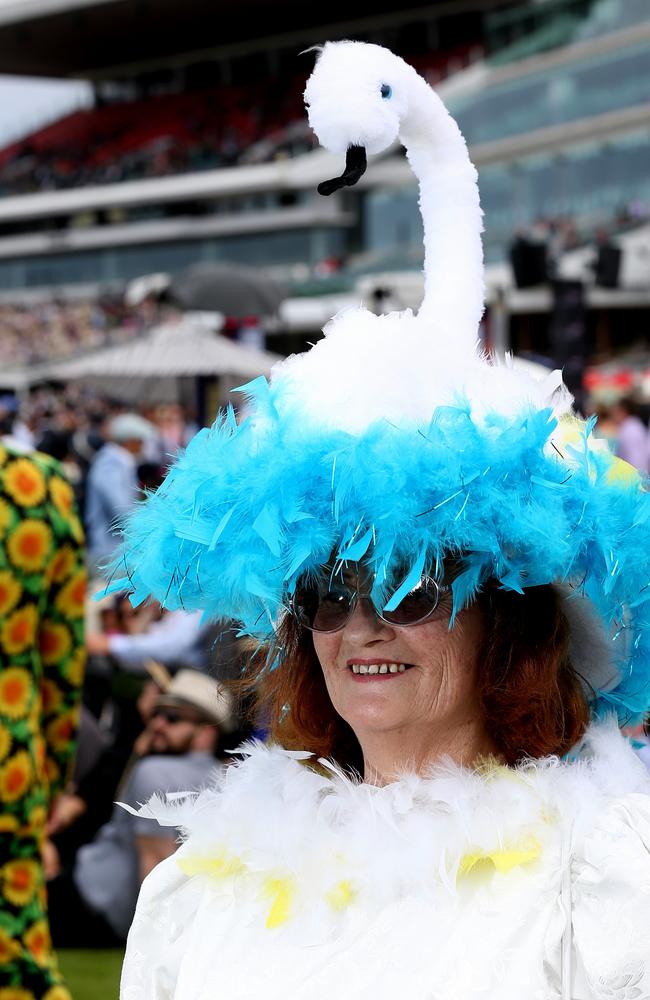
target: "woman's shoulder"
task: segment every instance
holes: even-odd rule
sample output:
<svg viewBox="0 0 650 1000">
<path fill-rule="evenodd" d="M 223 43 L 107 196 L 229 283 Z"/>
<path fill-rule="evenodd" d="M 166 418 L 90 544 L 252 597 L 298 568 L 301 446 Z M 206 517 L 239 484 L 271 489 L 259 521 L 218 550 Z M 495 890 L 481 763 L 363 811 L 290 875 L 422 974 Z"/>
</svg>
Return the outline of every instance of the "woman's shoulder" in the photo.
<svg viewBox="0 0 650 1000">
<path fill-rule="evenodd" d="M 648 927 L 650 923 L 650 776 L 631 746 L 619 734 L 598 726 L 589 735 L 592 755 L 587 764 L 595 795 L 584 798 L 576 817 L 577 825 L 571 863 L 572 919 L 577 975 L 582 975 L 596 997 L 643 996 L 650 992 L 650 956 L 648 946 Z M 625 985 L 636 992 L 619 992 Z"/>
<path fill-rule="evenodd" d="M 617 872 L 617 877 L 638 885 L 640 872 L 645 868 L 645 879 L 650 889 L 650 774 L 629 741 L 610 723 L 590 727 L 576 765 L 576 784 L 587 781 L 590 794 L 576 795 L 576 810 L 573 826 L 573 845 L 574 868 L 579 878 L 589 877 L 594 882 L 609 879 Z"/>
<path fill-rule="evenodd" d="M 613 719 L 592 725 L 587 732 L 570 768 L 573 772 L 572 779 L 569 784 L 576 803 L 576 829 L 586 837 L 622 822 L 635 824 L 634 817 L 638 813 L 645 818 L 650 807 L 650 773 L 634 749 L 630 741 L 624 737 Z M 584 785 L 584 793 L 580 794 L 580 787 Z"/>
</svg>

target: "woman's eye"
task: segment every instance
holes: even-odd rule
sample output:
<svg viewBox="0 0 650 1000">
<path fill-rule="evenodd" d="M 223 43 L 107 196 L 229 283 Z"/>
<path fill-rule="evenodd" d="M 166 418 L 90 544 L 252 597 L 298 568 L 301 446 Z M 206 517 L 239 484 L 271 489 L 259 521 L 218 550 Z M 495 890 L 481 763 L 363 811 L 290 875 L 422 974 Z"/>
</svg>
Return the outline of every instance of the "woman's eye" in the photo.
<svg viewBox="0 0 650 1000">
<path fill-rule="evenodd" d="M 385 83 L 381 85 L 381 97 L 385 99 L 389 99 L 392 95 L 392 87 Z"/>
<path fill-rule="evenodd" d="M 348 598 L 348 594 L 346 592 L 342 592 L 330 591 L 322 597 L 322 603 L 336 604 L 340 604 L 345 602 Z"/>
</svg>

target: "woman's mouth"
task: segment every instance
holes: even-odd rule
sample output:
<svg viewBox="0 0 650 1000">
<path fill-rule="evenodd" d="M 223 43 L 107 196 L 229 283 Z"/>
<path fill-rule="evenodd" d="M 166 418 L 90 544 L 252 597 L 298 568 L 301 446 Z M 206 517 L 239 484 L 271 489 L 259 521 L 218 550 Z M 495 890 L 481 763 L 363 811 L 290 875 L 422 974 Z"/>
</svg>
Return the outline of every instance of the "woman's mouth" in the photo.
<svg viewBox="0 0 650 1000">
<path fill-rule="evenodd" d="M 363 678 L 382 679 L 387 679 L 406 672 L 413 665 L 395 661 L 365 662 L 348 661 L 347 667 L 355 677 Z"/>
</svg>

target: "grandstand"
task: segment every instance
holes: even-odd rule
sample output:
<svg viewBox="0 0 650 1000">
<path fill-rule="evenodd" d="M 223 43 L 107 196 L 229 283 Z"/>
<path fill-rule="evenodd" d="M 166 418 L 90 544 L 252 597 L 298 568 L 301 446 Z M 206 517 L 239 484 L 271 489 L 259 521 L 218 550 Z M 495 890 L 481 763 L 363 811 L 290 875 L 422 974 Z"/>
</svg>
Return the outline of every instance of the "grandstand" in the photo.
<svg viewBox="0 0 650 1000">
<path fill-rule="evenodd" d="M 222 4 L 218 21 L 209 2 L 159 0 L 155 5 L 122 0 L 109 3 L 0 5 L 0 57 L 9 71 L 87 78 L 96 90 L 95 108 L 78 111 L 0 151 L 0 290 L 15 295 L 26 290 L 122 283 L 147 272 L 175 270 L 196 260 L 225 259 L 273 265 L 285 273 L 308 274 L 323 261 L 346 258 L 357 240 L 359 200 L 340 197 L 326 202 L 315 194 L 315 184 L 328 169 L 321 154 L 308 155 L 313 143 L 305 122 L 301 94 L 313 57 L 299 51 L 329 37 L 369 37 L 391 44 L 420 65 L 434 82 L 482 55 L 484 13 L 504 6 L 503 0 L 446 0 L 418 4 L 397 13 L 377 14 L 376 4 L 356 2 L 352 21 L 347 3 L 329 3 L 325 24 L 323 12 L 310 5 L 252 1 Z"/>
<path fill-rule="evenodd" d="M 438 0 L 378 14 L 376 3 L 332 1 L 325 10 L 314 5 L 247 0 L 219 5 L 219 18 L 206 0 L 102 0 L 27 0 L 0 3 L 0 57 L 7 72 L 88 79 L 95 90 L 95 107 L 66 116 L 0 151 L 0 299 L 23 302 L 52 294 L 92 296 L 150 272 L 173 271 L 199 260 L 245 261 L 271 270 L 294 288 L 277 334 L 313 335 L 329 305 L 313 297 L 328 291 L 336 304 L 362 285 L 369 297 L 388 284 L 397 304 L 418 305 L 421 234 L 414 180 L 398 149 L 374 163 L 357 188 L 323 200 L 314 193 L 317 182 L 339 170 L 326 153 L 313 149 L 300 96 L 312 57 L 299 51 L 328 38 L 350 37 L 386 43 L 416 65 L 440 91 L 463 128 L 481 174 L 491 292 L 515 314 L 540 316 L 549 310 L 548 290 L 516 291 L 507 261 L 512 234 L 545 225 L 566 256 L 570 274 L 587 265 L 583 249 L 604 226 L 636 258 L 621 269 L 622 290 L 609 289 L 605 306 L 629 310 L 632 341 L 650 303 L 642 256 L 648 243 L 638 237 L 650 205 L 650 176 L 646 168 L 650 120 L 650 14 L 646 0 L 509 0 Z M 588 288 L 589 305 L 602 310 L 603 292 Z M 522 342 L 537 350 L 540 337 L 524 333 Z M 612 347 L 598 320 L 600 345 Z"/>
</svg>

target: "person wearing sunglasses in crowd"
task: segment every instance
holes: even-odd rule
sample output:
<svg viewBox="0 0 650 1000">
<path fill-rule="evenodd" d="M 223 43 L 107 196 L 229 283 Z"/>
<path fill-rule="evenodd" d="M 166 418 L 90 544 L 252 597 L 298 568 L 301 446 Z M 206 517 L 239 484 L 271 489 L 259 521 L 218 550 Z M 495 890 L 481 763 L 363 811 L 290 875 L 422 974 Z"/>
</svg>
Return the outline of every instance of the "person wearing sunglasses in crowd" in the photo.
<svg viewBox="0 0 650 1000">
<path fill-rule="evenodd" d="M 212 618 L 235 618 L 258 643 L 245 674 L 270 727 L 271 743 L 248 745 L 212 788 L 195 798 L 148 803 L 138 815 L 184 828 L 183 845 L 145 879 L 129 938 L 122 982 L 122 1000 L 240 1000 L 263 995 L 268 1000 L 433 1000 L 590 1000 L 650 996 L 650 778 L 616 724 L 642 718 L 650 703 L 650 498 L 640 474 L 611 455 L 577 416 L 558 372 L 542 383 L 475 348 L 484 297 L 477 180 L 462 135 L 432 90 L 409 65 L 379 46 L 339 41 L 321 49 L 305 93 L 310 122 L 324 146 L 347 159 L 343 175 L 319 186 L 325 195 L 359 180 L 367 159 L 400 139 L 420 183 L 425 245 L 425 296 L 420 312 L 377 316 L 360 308 L 337 316 L 316 346 L 247 386 L 249 416 L 238 424 L 231 411 L 194 439 L 159 491 L 130 519 L 115 588 L 131 589 L 135 604 L 152 594 L 170 607 L 201 608 Z"/>
<path fill-rule="evenodd" d="M 92 841 L 78 850 L 73 870 L 60 872 L 48 885 L 53 940 L 61 947 L 119 947 L 124 942 L 132 919 L 141 882 L 159 862 L 173 853 L 176 848 L 177 831 L 173 827 L 153 829 L 151 824 L 116 804 L 107 823 L 101 827 Z M 230 695 L 215 681 L 198 671 L 182 670 L 171 679 L 165 691 L 158 696 L 146 729 L 148 754 L 126 771 L 115 796 L 128 806 L 135 807 L 157 794 L 183 789 L 199 789 L 209 784 L 214 771 L 220 766 L 216 758 L 223 739 L 233 725 Z"/>
</svg>

